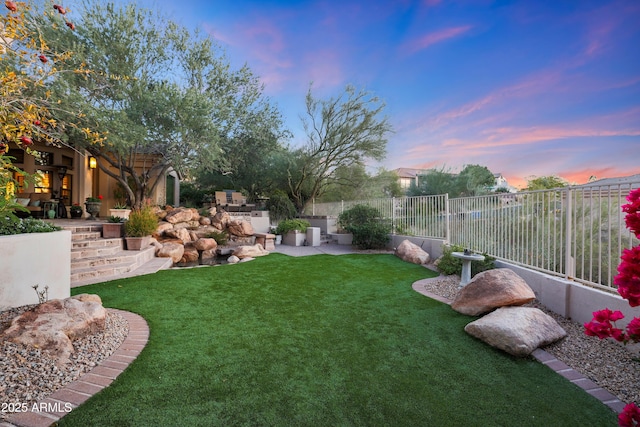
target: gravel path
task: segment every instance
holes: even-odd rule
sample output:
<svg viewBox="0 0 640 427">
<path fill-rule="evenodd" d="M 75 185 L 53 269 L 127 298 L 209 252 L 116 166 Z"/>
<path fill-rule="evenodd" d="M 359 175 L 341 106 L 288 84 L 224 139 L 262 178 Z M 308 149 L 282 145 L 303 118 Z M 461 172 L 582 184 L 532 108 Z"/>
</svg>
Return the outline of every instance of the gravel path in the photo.
<svg viewBox="0 0 640 427">
<path fill-rule="evenodd" d="M 583 325 L 567 319 L 550 311 L 536 300 L 530 305 L 540 309 L 554 318 L 567 333 L 567 337 L 543 348 L 543 349 L 610 392 L 626 403 L 633 402 L 640 405 L 640 358 L 637 347 L 624 346 L 612 340 L 603 340 L 585 335 Z M 457 276 L 442 276 L 436 280 L 425 282 L 424 288 L 428 291 L 451 300 L 457 295 L 460 278 Z"/>
<path fill-rule="evenodd" d="M 68 365 L 64 368 L 59 368 L 52 359 L 48 358 L 46 352 L 0 340 L 0 403 L 33 403 L 41 400 L 66 384 L 76 379 L 113 353 L 125 339 L 128 333 L 128 324 L 120 315 L 109 312 L 106 319 L 106 331 L 74 342 L 74 352 Z M 541 309 L 556 319 L 569 335 L 560 341 L 544 348 L 549 353 L 592 380 L 616 396 L 622 401 L 640 403 L 640 358 L 626 347 L 615 342 L 586 336 L 582 325 L 568 320 L 551 312 L 537 302 L 531 304 Z M 425 282 L 424 288 L 430 292 L 452 300 L 458 292 L 459 276 L 442 276 L 437 279 Z M 24 306 L 0 313 L 0 332 L 8 327 L 12 319 L 33 306 Z M 0 421 L 4 418 L 0 412 Z"/>
</svg>

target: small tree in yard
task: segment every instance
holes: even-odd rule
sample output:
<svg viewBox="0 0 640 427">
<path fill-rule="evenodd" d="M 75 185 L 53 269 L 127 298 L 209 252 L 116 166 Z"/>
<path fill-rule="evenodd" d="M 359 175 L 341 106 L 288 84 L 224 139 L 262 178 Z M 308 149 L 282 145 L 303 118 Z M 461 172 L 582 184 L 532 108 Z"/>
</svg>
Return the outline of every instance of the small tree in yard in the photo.
<svg viewBox="0 0 640 427">
<path fill-rule="evenodd" d="M 353 245 L 361 249 L 379 249 L 384 248 L 389 240 L 389 235 L 392 229 L 390 222 L 382 218 L 379 210 L 366 205 L 357 205 L 352 208 L 345 211 L 339 215 L 338 220 L 339 227 L 353 234 Z"/>
</svg>

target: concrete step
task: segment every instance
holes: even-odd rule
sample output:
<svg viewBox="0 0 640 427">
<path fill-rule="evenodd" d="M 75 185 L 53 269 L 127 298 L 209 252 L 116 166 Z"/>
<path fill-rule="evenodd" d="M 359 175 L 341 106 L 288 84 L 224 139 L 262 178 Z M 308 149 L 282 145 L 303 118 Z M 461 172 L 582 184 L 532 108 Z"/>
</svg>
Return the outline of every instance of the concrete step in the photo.
<svg viewBox="0 0 640 427">
<path fill-rule="evenodd" d="M 112 256 L 117 253 L 124 250 L 124 239 L 120 238 L 115 238 L 111 239 L 93 239 L 74 241 L 72 239 L 71 257 L 73 267 L 74 260 L 99 257 L 107 257 Z"/>
<path fill-rule="evenodd" d="M 103 257 L 94 257 L 83 261 L 79 261 L 77 266 L 72 261 L 71 274 L 71 287 L 78 286 L 81 282 L 85 284 L 98 282 L 118 278 L 135 270 L 155 258 L 155 247 L 149 247 L 141 251 L 120 251 L 115 256 Z"/>
<path fill-rule="evenodd" d="M 133 277 L 141 275 L 152 274 L 158 271 L 171 268 L 173 264 L 172 258 L 162 258 L 154 257 L 138 266 L 115 266 L 111 272 L 108 268 L 100 269 L 96 270 L 100 273 L 94 274 L 83 274 L 81 278 L 77 278 L 71 281 L 71 287 L 76 287 L 112 280 L 123 278 Z"/>
</svg>

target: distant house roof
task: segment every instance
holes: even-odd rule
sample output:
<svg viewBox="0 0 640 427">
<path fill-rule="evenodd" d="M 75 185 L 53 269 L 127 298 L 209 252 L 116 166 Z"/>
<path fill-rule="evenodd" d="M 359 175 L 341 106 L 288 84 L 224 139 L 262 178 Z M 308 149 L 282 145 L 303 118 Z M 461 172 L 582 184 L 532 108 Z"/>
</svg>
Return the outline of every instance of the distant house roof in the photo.
<svg viewBox="0 0 640 427">
<path fill-rule="evenodd" d="M 631 176 L 610 178 L 605 178 L 598 180 L 593 181 L 585 184 L 577 185 L 574 187 L 597 186 L 619 185 L 635 183 L 640 183 L 640 174 L 636 174 Z"/>
<path fill-rule="evenodd" d="M 427 172 L 425 169 L 403 168 L 397 168 L 392 171 L 396 172 L 399 178 L 414 178 L 418 175 L 423 174 Z"/>
</svg>

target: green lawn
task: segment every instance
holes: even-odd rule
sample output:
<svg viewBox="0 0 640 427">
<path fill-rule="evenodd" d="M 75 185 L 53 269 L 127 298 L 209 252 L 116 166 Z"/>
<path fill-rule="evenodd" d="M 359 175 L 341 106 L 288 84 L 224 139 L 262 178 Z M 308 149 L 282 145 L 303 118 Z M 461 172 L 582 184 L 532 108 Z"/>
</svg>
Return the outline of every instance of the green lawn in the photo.
<svg viewBox="0 0 640 427">
<path fill-rule="evenodd" d="M 137 312 L 148 320 L 151 340 L 136 361 L 110 386 L 61 420 L 63 426 L 290 426 L 601 426 L 617 424 L 615 415 L 607 407 L 544 366 L 532 360 L 512 358 L 467 335 L 462 329 L 472 319 L 413 291 L 410 284 L 432 274 L 424 268 L 403 262 L 391 255 L 321 255 L 297 258 L 273 254 L 242 264 L 170 271 L 73 289 L 74 293 L 98 293 L 106 306 Z"/>
</svg>

